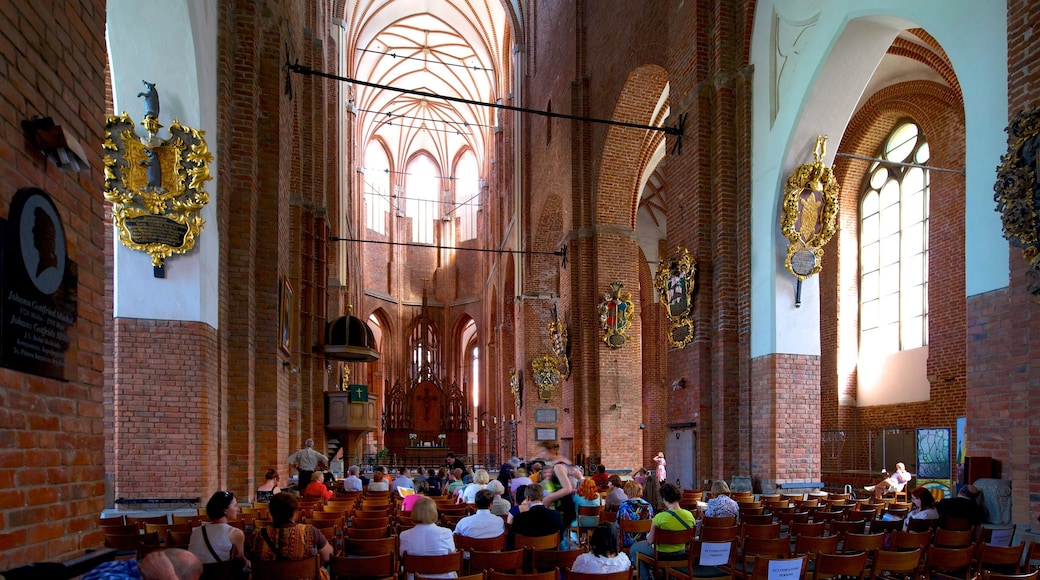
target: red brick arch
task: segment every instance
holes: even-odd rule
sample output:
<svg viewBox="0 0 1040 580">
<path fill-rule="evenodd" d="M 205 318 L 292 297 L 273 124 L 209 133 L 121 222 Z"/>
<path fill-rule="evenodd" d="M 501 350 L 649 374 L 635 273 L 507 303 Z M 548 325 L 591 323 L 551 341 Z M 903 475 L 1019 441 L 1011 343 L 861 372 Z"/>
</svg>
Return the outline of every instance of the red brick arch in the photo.
<svg viewBox="0 0 1040 580">
<path fill-rule="evenodd" d="M 611 126 L 608 130 L 602 154 L 596 186 L 594 191 L 595 221 L 596 225 L 616 225 L 634 230 L 640 192 L 640 178 L 653 155 L 664 139 L 664 132 L 617 126 Z M 667 70 L 655 65 L 642 65 L 631 72 L 620 94 L 611 120 L 642 125 L 663 125 L 663 117 L 658 114 L 657 107 L 668 87 Z"/>
</svg>

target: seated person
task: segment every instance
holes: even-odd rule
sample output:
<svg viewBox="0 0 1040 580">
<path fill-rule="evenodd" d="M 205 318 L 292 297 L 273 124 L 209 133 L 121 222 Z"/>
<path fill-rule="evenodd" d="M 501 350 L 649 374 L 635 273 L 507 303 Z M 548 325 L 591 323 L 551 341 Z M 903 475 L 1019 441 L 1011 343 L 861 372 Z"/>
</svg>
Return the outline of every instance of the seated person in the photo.
<svg viewBox="0 0 1040 580">
<path fill-rule="evenodd" d="M 883 480 L 872 486 L 866 486 L 864 489 L 869 492 L 873 491 L 876 498 L 880 499 L 885 493 L 892 492 L 901 492 L 905 486 L 912 478 L 912 474 L 906 471 L 905 466 L 902 462 L 896 463 L 896 471 Z"/>
<path fill-rule="evenodd" d="M 621 479 L 617 474 L 613 474 L 608 479 L 608 492 L 604 499 L 604 507 L 605 511 L 617 511 L 621 504 L 629 499 L 624 490 L 624 485 Z"/>
<path fill-rule="evenodd" d="M 981 491 L 973 485 L 965 485 L 959 490 L 957 496 L 941 500 L 935 505 L 941 520 L 940 527 L 945 526 L 948 518 L 957 518 L 967 520 L 973 526 L 979 526 L 984 521 L 984 511 L 981 504 Z"/>
<path fill-rule="evenodd" d="M 243 566 L 248 566 L 248 562 L 244 561 L 245 545 L 244 531 L 232 526 L 227 522 L 236 520 L 239 514 L 237 500 L 232 493 L 225 491 L 216 491 L 206 504 L 206 515 L 210 520 L 193 529 L 190 536 L 188 550 L 204 564 L 216 563 L 236 559 L 243 559 Z"/>
<path fill-rule="evenodd" d="M 707 505 L 704 511 L 705 517 L 739 517 L 739 504 L 730 497 L 731 491 L 727 483 L 723 480 L 719 480 L 714 482 L 711 488 L 712 497 L 707 501 Z"/>
<path fill-rule="evenodd" d="M 493 494 L 494 499 L 490 509 L 491 513 L 497 516 L 503 516 L 508 514 L 512 507 L 512 503 L 507 499 L 503 497 L 505 489 L 501 481 L 495 480 L 491 480 L 488 484 L 486 490 Z"/>
<path fill-rule="evenodd" d="M 607 483 L 609 479 L 609 476 L 606 472 L 605 465 L 599 464 L 597 466 L 595 474 L 591 475 L 593 480 L 598 487 L 606 488 Z"/>
<path fill-rule="evenodd" d="M 523 467 L 519 467 L 516 471 L 515 476 L 510 481 L 510 494 L 514 499 L 516 503 L 520 503 L 524 499 L 518 491 L 518 488 L 522 485 L 526 486 L 532 483 L 531 479 L 527 475 L 527 470 Z"/>
<path fill-rule="evenodd" d="M 126 579 L 199 579 L 203 572 L 203 566 L 197 557 L 187 550 L 176 548 L 168 548 L 148 553 L 139 563 L 136 559 L 110 561 L 100 565 L 81 577 L 84 580 L 107 580 L 115 578 Z"/>
<path fill-rule="evenodd" d="M 415 482 L 414 493 L 405 496 L 401 502 L 401 511 L 409 512 L 413 510 L 415 505 L 421 497 L 430 495 L 429 492 L 429 482 L 426 480 L 419 480 Z"/>
<path fill-rule="evenodd" d="M 662 511 L 653 517 L 653 525 L 646 539 L 636 542 L 630 550 L 630 557 L 633 563 L 637 560 L 637 554 L 641 553 L 653 557 L 656 550 L 659 559 L 664 558 L 685 559 L 682 544 L 655 544 L 655 530 L 658 528 L 669 531 L 677 531 L 693 528 L 696 523 L 693 514 L 687 510 L 680 507 L 681 491 L 673 483 L 663 483 L 661 487 L 661 495 L 666 509 Z M 646 563 L 640 563 L 638 580 L 651 580 L 653 576 Z"/>
<path fill-rule="evenodd" d="M 574 501 L 576 508 L 581 507 L 598 507 L 602 505 L 602 501 L 597 490 L 597 485 L 593 477 L 585 477 L 577 487 L 574 497 Z M 579 526 L 588 528 L 598 525 L 599 521 L 599 516 L 578 516 L 572 526 Z"/>
<path fill-rule="evenodd" d="M 617 543 L 619 532 L 617 524 L 612 522 L 604 522 L 597 525 L 590 537 L 590 552 L 579 555 L 570 570 L 574 572 L 597 574 L 604 574 L 628 570 L 633 566 L 627 554 L 620 553 Z"/>
<path fill-rule="evenodd" d="M 457 489 L 462 491 L 456 491 L 457 499 L 456 503 L 463 504 L 461 503 L 470 504 L 474 503 L 475 495 L 479 490 L 486 488 L 490 480 L 489 473 L 483 469 L 478 469 L 473 478 L 473 482 L 463 487 Z"/>
<path fill-rule="evenodd" d="M 641 497 L 643 492 L 643 486 L 632 480 L 625 484 L 624 492 L 629 498 L 620 505 L 617 512 L 617 521 L 628 520 L 639 520 L 654 519 L 654 509 L 652 505 Z M 636 542 L 645 540 L 647 534 L 641 533 L 624 533 L 623 548 L 631 547 Z"/>
<path fill-rule="evenodd" d="M 268 469 L 265 475 L 265 483 L 261 485 L 257 488 L 255 497 L 257 502 L 266 503 L 270 501 L 271 497 L 281 491 L 279 484 L 279 477 L 278 472 L 274 469 Z"/>
<path fill-rule="evenodd" d="M 249 556 L 252 561 L 301 560 L 312 558 L 317 554 L 322 562 L 328 562 L 333 552 L 333 547 L 319 529 L 307 524 L 296 524 L 295 518 L 299 503 L 295 495 L 285 492 L 274 495 L 269 505 L 272 525 L 261 528 L 259 532 L 253 534 L 252 541 L 249 545 Z M 328 580 L 329 576 L 327 570 L 320 568 L 321 580 Z"/>
<path fill-rule="evenodd" d="M 383 466 L 378 466 L 374 469 L 372 481 L 368 485 L 367 490 L 371 492 L 389 491 L 389 482 L 386 476 L 387 468 Z"/>
<path fill-rule="evenodd" d="M 347 492 L 359 492 L 363 491 L 363 484 L 361 480 L 358 476 L 360 471 L 358 466 L 353 465 L 348 468 L 348 476 L 343 481 L 343 489 Z"/>
<path fill-rule="evenodd" d="M 436 525 L 439 516 L 436 503 L 432 498 L 423 496 L 416 503 L 412 511 L 412 520 L 415 526 L 399 533 L 399 554 L 408 554 L 421 556 L 450 554 L 456 551 L 452 531 L 448 528 Z M 432 578 L 450 578 L 458 575 L 454 572 L 443 574 L 430 574 L 425 576 Z M 409 573 L 406 579 L 413 580 L 414 575 Z"/>
<path fill-rule="evenodd" d="M 303 495 L 304 498 L 321 498 L 325 500 L 330 500 L 333 494 L 325 485 L 323 472 L 316 471 L 311 474 L 311 482 L 304 488 Z"/>
<path fill-rule="evenodd" d="M 408 476 L 410 475 L 414 476 L 414 474 L 409 474 L 408 468 L 400 467 L 399 470 L 399 475 L 390 482 L 389 489 L 392 492 L 396 492 L 398 488 L 414 488 L 414 484 L 412 478 Z"/>
<path fill-rule="evenodd" d="M 490 489 L 483 489 L 476 493 L 475 502 L 476 512 L 459 520 L 455 528 L 454 533 L 467 537 L 479 539 L 494 538 L 499 536 L 505 532 L 504 522 L 502 518 L 492 513 L 490 509 L 493 503 L 495 495 Z"/>
<path fill-rule="evenodd" d="M 912 507 L 907 519 L 913 519 L 936 520 L 940 517 L 936 507 L 936 503 L 930 491 L 926 487 L 922 486 L 916 488 L 910 492 Z"/>
<path fill-rule="evenodd" d="M 561 516 L 558 512 L 547 507 L 542 502 L 544 495 L 543 487 L 539 484 L 530 484 L 525 491 L 525 495 L 529 508 L 515 516 L 508 531 L 507 546 L 513 547 L 515 535 L 519 534 L 525 536 L 538 537 L 556 534 L 562 531 L 564 526 Z"/>
</svg>

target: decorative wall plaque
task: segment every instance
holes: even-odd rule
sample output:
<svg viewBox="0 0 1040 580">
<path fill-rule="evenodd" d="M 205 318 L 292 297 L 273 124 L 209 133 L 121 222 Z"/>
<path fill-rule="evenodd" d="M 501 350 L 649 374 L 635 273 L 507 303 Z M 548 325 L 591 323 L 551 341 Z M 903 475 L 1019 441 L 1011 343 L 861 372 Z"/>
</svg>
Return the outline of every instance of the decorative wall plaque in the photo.
<svg viewBox="0 0 1040 580">
<path fill-rule="evenodd" d="M 1001 214 L 1004 236 L 1014 247 L 1019 248 L 1029 267 L 1026 276 L 1027 290 L 1034 300 L 1040 302 L 1040 173 L 1038 149 L 1040 149 L 1040 106 L 1020 111 L 1011 121 L 1006 130 L 1008 134 L 1008 151 L 1001 159 L 1001 163 L 997 170 L 994 199 Z"/>
<path fill-rule="evenodd" d="M 557 365 L 556 357 L 549 355 L 536 358 L 532 361 L 533 376 L 539 392 L 539 396 L 544 402 L 548 402 L 552 397 L 561 380 L 561 375 Z"/>
<path fill-rule="evenodd" d="M 553 321 L 548 325 L 549 335 L 549 346 L 552 351 L 557 357 L 560 370 L 563 380 L 569 379 L 571 372 L 568 351 L 569 347 L 568 338 L 568 330 L 565 322 L 559 316 L 555 304 L 553 307 Z"/>
<path fill-rule="evenodd" d="M 602 301 L 599 306 L 601 325 L 605 332 L 604 340 L 610 348 L 622 348 L 628 339 L 626 330 L 631 324 L 634 317 L 634 306 L 631 300 L 631 293 L 623 290 L 622 282 L 613 282 L 610 287 L 610 292 L 605 293 Z"/>
<path fill-rule="evenodd" d="M 510 390 L 514 398 L 515 406 L 518 410 L 522 408 L 522 371 L 519 371 L 515 368 L 510 368 Z"/>
<path fill-rule="evenodd" d="M 800 283 L 822 270 L 823 247 L 835 233 L 838 207 L 838 185 L 831 168 L 824 165 L 822 160 L 825 154 L 826 136 L 818 136 L 814 151 L 814 162 L 800 165 L 790 173 L 786 183 L 781 220 L 782 233 L 789 241 L 785 262 L 785 266 L 799 281 L 796 305 L 800 305 Z"/>
<path fill-rule="evenodd" d="M 64 228 L 57 208 L 47 193 L 37 188 L 25 188 L 17 191 L 10 205 L 9 222 L 0 221 L 0 361 L 0 365 L 23 372 L 62 380 L 66 379 L 66 355 L 71 343 L 69 332 L 77 317 L 77 265 L 68 258 L 68 246 Z"/>
<path fill-rule="evenodd" d="M 159 99 L 154 84 L 142 81 L 147 89 L 137 96 L 145 98 L 145 117 L 142 123 L 148 133 L 146 137 L 139 136 L 134 128 L 134 123 L 127 113 L 108 117 L 104 143 L 105 155 L 105 198 L 113 204 L 113 221 L 118 229 L 121 243 L 130 249 L 147 252 L 156 268 L 161 268 L 165 259 L 171 255 L 185 253 L 192 249 L 204 225 L 200 210 L 209 202 L 209 195 L 203 188 L 206 181 L 210 180 L 209 165 L 213 158 L 203 138 L 203 131 L 184 126 L 175 119 L 169 130 L 170 137 L 162 141 L 156 134 L 159 128 Z"/>
<path fill-rule="evenodd" d="M 695 284 L 696 265 L 687 249 L 683 247 L 678 247 L 675 255 L 664 259 L 660 262 L 655 278 L 655 285 L 658 291 L 659 300 L 666 309 L 670 323 L 668 338 L 670 345 L 679 348 L 684 348 L 692 341 L 694 334 L 694 325 L 691 317 Z"/>
</svg>

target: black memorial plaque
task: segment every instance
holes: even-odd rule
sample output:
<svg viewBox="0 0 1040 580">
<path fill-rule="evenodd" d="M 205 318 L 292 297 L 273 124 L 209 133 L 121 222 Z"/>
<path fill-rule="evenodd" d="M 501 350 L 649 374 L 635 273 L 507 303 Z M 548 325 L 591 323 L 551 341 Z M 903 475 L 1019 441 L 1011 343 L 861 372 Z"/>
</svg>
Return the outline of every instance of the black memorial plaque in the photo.
<svg viewBox="0 0 1040 580">
<path fill-rule="evenodd" d="M 0 365 L 23 372 L 64 380 L 66 357 L 70 344 L 69 329 L 75 322 L 77 314 L 77 284 L 76 265 L 68 259 L 67 246 L 64 229 L 56 207 L 48 194 L 37 188 L 23 188 L 16 193 L 11 205 L 9 218 L 2 228 L 3 247 L 0 258 Z"/>
<path fill-rule="evenodd" d="M 138 217 L 125 219 L 125 224 L 130 233 L 130 237 L 135 243 L 143 245 L 154 244 L 161 244 L 176 249 L 182 248 L 185 243 L 185 237 L 188 232 L 188 226 L 166 217 L 158 215 L 143 215 Z"/>
</svg>

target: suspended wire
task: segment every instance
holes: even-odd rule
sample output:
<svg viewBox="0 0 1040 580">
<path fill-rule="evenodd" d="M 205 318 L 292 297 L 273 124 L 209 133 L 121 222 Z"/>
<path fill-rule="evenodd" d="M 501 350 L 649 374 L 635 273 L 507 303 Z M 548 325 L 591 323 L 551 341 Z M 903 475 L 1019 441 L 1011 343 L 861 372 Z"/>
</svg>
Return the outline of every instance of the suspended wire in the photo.
<svg viewBox="0 0 1040 580">
<path fill-rule="evenodd" d="M 370 189 L 364 192 L 364 195 L 369 195 L 373 197 L 379 197 L 387 199 L 393 204 L 394 200 L 403 199 L 428 203 L 434 203 L 444 205 L 461 206 L 465 206 L 469 205 L 475 207 L 480 208 L 481 204 L 478 203 L 474 204 L 468 203 L 472 200 L 479 196 L 479 192 L 464 202 L 432 200 L 409 198 L 403 195 L 395 194 L 388 194 L 379 192 L 378 189 L 366 181 L 365 184 Z"/>
<path fill-rule="evenodd" d="M 464 63 L 452 63 L 439 60 L 430 60 L 424 57 L 423 58 L 400 55 L 394 52 L 386 51 L 380 51 L 358 47 L 356 51 L 377 54 L 388 56 L 395 59 L 399 58 L 405 60 L 413 60 L 420 61 L 426 64 L 434 63 L 441 64 L 445 66 L 462 68 L 470 70 L 489 72 L 494 72 L 494 69 L 490 68 L 481 67 L 474 65 L 467 65 Z M 425 49 L 430 47 L 421 47 Z"/>
<path fill-rule="evenodd" d="M 323 72 L 297 63 L 287 64 L 288 72 L 357 84 L 363 86 L 402 93 L 421 97 L 439 99 L 451 102 L 517 112 L 534 114 L 548 117 L 625 127 L 651 131 L 657 131 L 678 137 L 673 150 L 681 154 L 681 143 L 687 114 L 680 115 L 676 126 L 654 126 L 597 118 L 579 116 L 514 106 L 500 103 L 491 103 L 466 99 L 458 97 L 390 86 Z"/>
<path fill-rule="evenodd" d="M 383 111 L 372 110 L 359 108 L 355 106 L 355 110 L 358 111 L 380 115 L 384 115 L 388 117 L 392 117 L 423 121 L 442 123 L 452 125 L 460 125 L 467 127 L 494 128 L 496 126 L 477 123 L 472 123 L 464 121 L 455 121 L 442 119 L 418 117 Z"/>
<path fill-rule="evenodd" d="M 433 132 L 439 132 L 457 135 L 460 136 L 467 135 L 471 136 L 474 134 L 471 132 L 465 133 L 461 131 L 457 130 L 447 129 L 441 129 L 422 126 L 421 129 Z M 392 121 L 387 121 L 381 124 L 388 126 L 395 126 L 395 123 Z M 410 128 L 408 125 L 397 123 L 396 127 L 397 126 L 404 128 Z"/>
<path fill-rule="evenodd" d="M 398 246 L 417 247 L 444 250 L 465 251 L 470 251 L 486 253 L 511 254 L 518 255 L 552 255 L 562 257 L 566 256 L 566 250 L 562 249 L 558 251 L 513 250 L 499 249 L 475 248 L 458 247 L 418 243 L 410 242 L 399 242 L 376 240 L 371 240 L 352 238 L 330 237 L 328 240 L 338 242 L 346 242 L 367 243 L 385 245 Z"/>
<path fill-rule="evenodd" d="M 370 168 L 359 165 L 358 169 L 364 172 L 381 172 L 387 174 L 391 174 L 411 176 L 424 176 L 424 175 L 412 173 L 405 171 L 391 170 L 388 168 Z M 428 176 L 431 178 L 460 182 L 467 181 L 462 178 L 453 176 Z M 477 181 L 481 180 L 478 176 Z"/>
</svg>

